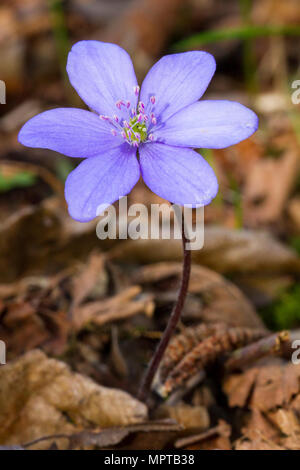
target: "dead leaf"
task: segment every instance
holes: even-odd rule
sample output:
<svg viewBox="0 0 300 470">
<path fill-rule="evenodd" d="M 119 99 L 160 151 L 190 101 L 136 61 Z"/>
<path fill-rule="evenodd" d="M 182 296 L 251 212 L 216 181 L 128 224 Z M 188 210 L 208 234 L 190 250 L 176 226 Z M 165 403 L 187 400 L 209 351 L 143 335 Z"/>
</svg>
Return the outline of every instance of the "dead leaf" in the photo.
<svg viewBox="0 0 300 470">
<path fill-rule="evenodd" d="M 236 442 L 235 448 L 239 450 L 248 449 L 262 450 L 267 449 L 271 450 L 296 449 L 300 449 L 300 432 L 298 408 L 300 401 L 300 366 L 279 358 L 270 358 L 259 362 L 256 366 L 250 367 L 239 374 L 233 374 L 225 379 L 223 388 L 228 398 L 230 407 L 238 407 L 248 411 L 248 418 L 242 429 L 242 438 Z"/>
<path fill-rule="evenodd" d="M 285 406 L 291 401 L 292 397 L 299 393 L 299 388 L 300 366 L 285 361 L 279 358 L 272 358 L 260 361 L 259 365 L 250 367 L 241 373 L 233 374 L 226 378 L 223 386 L 231 407 L 239 406 L 240 407 L 247 406 L 252 409 L 257 409 L 261 411 L 268 411 L 280 406 Z"/>
<path fill-rule="evenodd" d="M 72 311 L 78 307 L 87 297 L 95 286 L 98 280 L 102 278 L 102 283 L 104 282 L 106 288 L 107 281 L 107 277 L 104 268 L 104 257 L 102 253 L 93 252 L 90 256 L 86 263 L 83 266 L 80 272 L 72 278 L 72 300 L 70 309 Z M 102 291 L 103 294 L 103 288 Z"/>
<path fill-rule="evenodd" d="M 53 272 L 53 267 L 62 266 L 67 267 L 86 257 L 92 248 L 100 244 L 95 234 L 96 221 L 90 223 L 82 224 L 71 219 L 68 215 L 66 207 L 61 197 L 54 196 L 43 200 L 39 204 L 14 207 L 8 207 L 9 212 L 0 227 L 0 282 L 7 283 L 11 282 L 22 275 L 34 275 L 38 273 Z"/>
<path fill-rule="evenodd" d="M 285 447 L 277 445 L 271 441 L 266 440 L 263 438 L 258 438 L 255 440 L 250 440 L 246 438 L 240 438 L 242 439 L 238 440 L 235 446 L 235 450 L 241 451 L 243 450 L 247 451 L 256 450 L 266 451 L 283 450 L 287 450 Z"/>
<path fill-rule="evenodd" d="M 137 314 L 142 313 L 151 316 L 154 309 L 154 304 L 151 296 L 147 295 L 142 296 L 136 299 L 141 290 L 139 286 L 133 286 L 112 297 L 98 301 L 90 302 L 80 307 L 77 307 L 73 312 L 73 325 L 77 331 L 81 329 L 91 321 L 99 326 L 112 321 L 125 319 Z"/>
<path fill-rule="evenodd" d="M 204 265 L 216 271 L 224 273 L 245 273 L 258 272 L 271 274 L 285 272 L 299 272 L 300 262 L 297 253 L 279 241 L 266 231 L 250 230 L 236 230 L 215 226 L 206 226 L 205 231 L 204 249 L 192 251 L 192 259 L 194 263 Z M 119 244 L 109 252 L 111 259 L 126 260 L 132 262 L 136 261 L 145 264 L 166 261 L 182 261 L 182 245 L 180 240 L 128 240 Z"/>
<path fill-rule="evenodd" d="M 297 233 L 298 235 L 300 232 L 300 198 L 298 197 L 294 197 L 289 201 L 287 209 L 289 217 L 291 220 L 293 231 Z"/>
<path fill-rule="evenodd" d="M 232 283 L 220 275 L 204 267 L 193 264 L 192 267 L 189 288 L 189 295 L 187 298 L 183 313 L 183 319 L 189 318 L 206 323 L 225 323 L 231 326 L 237 326 L 264 329 L 264 325 L 248 300 L 240 290 Z M 168 301 L 174 302 L 176 299 L 179 279 L 182 271 L 181 263 L 161 262 L 142 267 L 135 272 L 132 278 L 133 283 L 138 282 L 143 285 L 145 290 L 150 291 L 154 296 L 157 302 Z M 190 301 L 194 301 L 193 305 Z"/>
<path fill-rule="evenodd" d="M 7 445 L 25 443 L 46 435 L 61 433 L 73 433 L 84 428 L 119 426 L 145 421 L 147 414 L 146 406 L 121 390 L 107 388 L 96 384 L 90 379 L 79 374 L 73 373 L 65 363 L 49 358 L 39 350 L 35 350 L 0 368 L 0 444 Z"/>
<path fill-rule="evenodd" d="M 210 420 L 209 415 L 207 409 L 203 406 L 191 406 L 182 402 L 180 402 L 173 406 L 163 404 L 156 410 L 155 415 L 157 419 L 169 418 L 174 420 L 178 423 L 183 426 L 184 429 L 198 428 L 198 430 L 203 430 L 208 428 L 210 424 Z"/>
<path fill-rule="evenodd" d="M 280 159 L 262 159 L 256 162 L 248 174 L 244 191 L 244 203 L 245 219 L 249 225 L 255 226 L 255 225 L 272 223 L 280 217 L 295 183 L 298 173 L 299 163 L 298 148 L 288 150 Z"/>
</svg>

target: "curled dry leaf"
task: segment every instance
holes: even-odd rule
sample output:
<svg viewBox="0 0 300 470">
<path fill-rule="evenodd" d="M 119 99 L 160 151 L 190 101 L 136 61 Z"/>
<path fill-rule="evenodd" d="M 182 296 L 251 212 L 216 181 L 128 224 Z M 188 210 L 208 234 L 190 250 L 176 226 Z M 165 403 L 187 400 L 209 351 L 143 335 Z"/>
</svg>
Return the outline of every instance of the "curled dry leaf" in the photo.
<svg viewBox="0 0 300 470">
<path fill-rule="evenodd" d="M 91 302 L 77 308 L 73 312 L 73 324 L 76 330 L 82 329 L 87 323 L 92 322 L 95 324 L 100 325 L 117 320 L 125 319 L 137 314 L 142 313 L 151 316 L 154 309 L 154 304 L 150 295 L 142 295 L 137 299 L 138 295 L 141 294 L 141 288 L 138 286 L 133 286 L 112 297 L 102 300 Z"/>
<path fill-rule="evenodd" d="M 242 346 L 255 341 L 265 335 L 265 331 L 245 328 L 230 328 L 223 324 L 218 324 L 214 325 L 201 325 L 197 327 L 188 328 L 181 334 L 176 336 L 171 342 L 166 352 L 157 375 L 155 384 L 155 388 L 161 396 L 167 396 L 178 388 L 183 386 L 187 381 L 204 369 L 223 357 L 228 353 Z"/>
<path fill-rule="evenodd" d="M 95 383 L 90 379 L 79 374 L 72 373 L 65 363 L 48 358 L 45 354 L 35 349 L 0 369 L 0 443 L 4 445 L 11 445 L 25 443 L 49 434 L 64 433 L 70 434 L 87 427 L 94 428 L 126 425 L 145 421 L 147 414 L 147 410 L 145 406 L 125 392 L 100 386 Z"/>
<path fill-rule="evenodd" d="M 244 294 L 232 283 L 219 274 L 214 272 L 207 268 L 193 264 L 192 267 L 189 288 L 189 295 L 183 311 L 183 318 L 191 318 L 208 323 L 222 322 L 232 326 L 237 326 L 264 329 L 263 323 Z M 136 271 L 132 278 L 132 282 L 139 282 L 147 291 L 154 292 L 155 299 L 158 301 L 162 300 L 175 301 L 177 294 L 178 284 L 177 280 L 181 275 L 182 267 L 180 263 L 163 262 L 141 267 Z M 165 288 L 161 289 L 161 285 L 165 286 L 165 282 L 173 280 L 172 287 L 168 286 L 168 293 L 173 288 L 173 297 L 165 299 Z M 193 298 L 195 307 L 190 303 Z"/>
</svg>

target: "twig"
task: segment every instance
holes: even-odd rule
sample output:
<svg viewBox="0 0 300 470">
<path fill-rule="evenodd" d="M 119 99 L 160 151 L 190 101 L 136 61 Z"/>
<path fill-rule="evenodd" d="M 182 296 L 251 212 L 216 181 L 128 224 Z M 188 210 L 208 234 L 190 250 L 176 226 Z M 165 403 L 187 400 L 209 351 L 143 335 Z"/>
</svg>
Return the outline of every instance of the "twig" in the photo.
<svg viewBox="0 0 300 470">
<path fill-rule="evenodd" d="M 187 240 L 185 233 L 184 211 L 182 211 L 182 233 L 183 255 L 183 268 L 181 284 L 177 300 L 169 319 L 167 326 L 165 330 L 147 370 L 138 393 L 138 398 L 143 401 L 147 396 L 151 387 L 152 382 L 172 335 L 175 330 L 181 315 L 188 289 L 191 266 L 191 252 L 186 248 Z"/>
<path fill-rule="evenodd" d="M 222 421 L 220 421 L 218 425 L 203 432 L 199 434 L 194 435 L 181 438 L 180 438 L 176 441 L 175 442 L 175 448 L 182 448 L 208 439 L 218 435 L 225 435 L 229 437 L 230 435 L 230 428 L 228 424 Z"/>
<path fill-rule="evenodd" d="M 281 331 L 281 332 L 268 336 L 262 339 L 247 346 L 237 350 L 232 353 L 229 358 L 226 362 L 224 367 L 227 372 L 239 369 L 251 362 L 260 358 L 274 354 L 278 352 L 282 349 L 283 345 L 290 341 L 290 336 L 288 331 Z"/>
</svg>

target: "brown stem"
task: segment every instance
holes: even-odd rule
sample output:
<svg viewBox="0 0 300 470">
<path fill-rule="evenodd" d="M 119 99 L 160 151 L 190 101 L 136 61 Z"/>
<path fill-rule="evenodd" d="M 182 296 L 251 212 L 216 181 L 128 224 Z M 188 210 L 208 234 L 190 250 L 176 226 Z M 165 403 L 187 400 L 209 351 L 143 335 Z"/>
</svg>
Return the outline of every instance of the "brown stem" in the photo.
<svg viewBox="0 0 300 470">
<path fill-rule="evenodd" d="M 224 366 L 226 372 L 230 372 L 242 368 L 252 362 L 259 359 L 279 352 L 290 340 L 290 336 L 288 331 L 282 331 L 266 337 L 258 341 L 237 350 L 232 353 L 229 358 L 226 362 Z"/>
<path fill-rule="evenodd" d="M 138 394 L 138 398 L 143 401 L 145 400 L 150 390 L 152 382 L 173 333 L 177 325 L 181 315 L 188 289 L 191 266 L 191 252 L 186 247 L 188 240 L 185 234 L 184 211 L 182 211 L 182 233 L 183 255 L 183 269 L 181 283 L 177 301 L 172 311 L 166 328 L 154 354 L 143 379 Z"/>
</svg>

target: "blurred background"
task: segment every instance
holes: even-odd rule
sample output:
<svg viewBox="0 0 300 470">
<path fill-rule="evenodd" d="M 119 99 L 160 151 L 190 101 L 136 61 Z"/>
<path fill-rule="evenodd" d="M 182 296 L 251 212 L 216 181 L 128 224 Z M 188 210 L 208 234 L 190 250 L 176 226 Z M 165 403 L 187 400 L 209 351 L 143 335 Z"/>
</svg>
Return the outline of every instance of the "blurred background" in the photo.
<svg viewBox="0 0 300 470">
<path fill-rule="evenodd" d="M 0 79 L 6 83 L 6 104 L 0 104 L 0 337 L 6 342 L 8 358 L 14 358 L 37 347 L 52 356 L 61 357 L 76 370 L 85 373 L 104 385 L 117 386 L 135 393 L 138 380 L 165 323 L 176 293 L 181 247 L 177 241 L 98 241 L 95 232 L 96 222 L 81 224 L 69 219 L 63 195 L 64 180 L 78 162 L 46 150 L 26 149 L 17 142 L 17 133 L 27 120 L 41 111 L 60 106 L 85 107 L 70 85 L 65 70 L 66 58 L 72 44 L 83 39 L 95 39 L 119 44 L 131 54 L 140 83 L 154 62 L 165 54 L 199 49 L 213 53 L 217 62 L 217 71 L 205 95 L 205 99 L 223 99 L 236 100 L 254 109 L 260 119 L 259 131 L 246 141 L 224 150 L 206 150 L 200 151 L 215 169 L 220 185 L 219 195 L 205 211 L 206 227 L 204 249 L 192 255 L 198 270 L 182 319 L 186 326 L 223 320 L 230 326 L 267 328 L 272 331 L 300 328 L 300 176 L 299 172 L 300 118 L 300 0 L 2 0 L 0 7 Z M 161 201 L 140 181 L 130 195 L 130 202 L 152 203 Z M 209 279 L 213 287 L 206 286 Z"/>
</svg>

